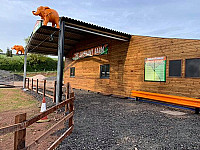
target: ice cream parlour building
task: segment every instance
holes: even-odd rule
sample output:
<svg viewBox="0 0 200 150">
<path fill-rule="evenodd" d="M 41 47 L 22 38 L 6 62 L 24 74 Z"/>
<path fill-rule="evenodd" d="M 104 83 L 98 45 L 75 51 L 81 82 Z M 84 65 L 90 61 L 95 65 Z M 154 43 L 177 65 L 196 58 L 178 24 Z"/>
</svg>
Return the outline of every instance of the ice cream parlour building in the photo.
<svg viewBox="0 0 200 150">
<path fill-rule="evenodd" d="M 64 52 L 65 59 L 64 76 L 64 82 L 70 82 L 73 88 L 88 90 L 106 94 L 110 94 L 127 97 L 131 97 L 131 92 L 132 90 L 166 94 L 197 98 L 199 98 L 200 90 L 200 40 L 188 39 L 166 38 L 132 35 L 109 29 L 91 24 L 65 17 L 65 29 Z M 45 35 L 54 34 L 54 36 L 58 35 L 53 28 L 41 26 L 32 37 L 32 41 L 29 45 L 29 49 L 31 49 L 31 45 L 39 39 L 42 32 Z M 46 43 L 41 44 L 42 48 L 40 52 L 51 52 L 56 54 L 58 52 L 52 50 L 53 45 L 57 51 L 56 44 L 52 43 L 58 39 L 54 38 L 53 40 Z"/>
</svg>

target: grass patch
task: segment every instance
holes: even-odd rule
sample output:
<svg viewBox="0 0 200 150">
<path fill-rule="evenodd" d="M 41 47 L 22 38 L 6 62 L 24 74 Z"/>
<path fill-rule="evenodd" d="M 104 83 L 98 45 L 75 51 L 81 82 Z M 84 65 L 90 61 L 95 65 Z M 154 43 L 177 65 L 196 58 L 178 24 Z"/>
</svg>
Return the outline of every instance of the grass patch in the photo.
<svg viewBox="0 0 200 150">
<path fill-rule="evenodd" d="M 22 89 L 0 89 L 0 112 L 12 110 L 27 108 L 37 104 L 38 103 L 32 96 L 28 95 L 22 91 L 20 90 Z"/>
</svg>

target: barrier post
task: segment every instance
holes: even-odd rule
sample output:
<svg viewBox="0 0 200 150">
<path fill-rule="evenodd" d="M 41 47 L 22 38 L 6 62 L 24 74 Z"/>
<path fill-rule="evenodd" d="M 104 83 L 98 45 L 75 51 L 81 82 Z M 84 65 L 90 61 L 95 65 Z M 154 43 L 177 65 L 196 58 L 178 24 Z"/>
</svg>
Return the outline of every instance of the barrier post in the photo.
<svg viewBox="0 0 200 150">
<path fill-rule="evenodd" d="M 29 88 L 29 77 L 28 79 L 28 90 Z"/>
<path fill-rule="evenodd" d="M 26 88 L 26 82 L 27 78 L 25 78 L 24 81 L 24 88 Z"/>
<path fill-rule="evenodd" d="M 32 77 L 32 83 L 31 88 L 33 91 L 33 79 Z"/>
<path fill-rule="evenodd" d="M 37 78 L 36 85 L 36 93 L 38 93 L 38 80 Z"/>
<path fill-rule="evenodd" d="M 71 113 L 72 112 L 74 108 L 73 104 L 73 100 L 70 100 L 69 107 L 69 113 Z M 70 127 L 74 124 L 73 121 L 73 115 L 70 119 L 69 117 L 69 127 Z"/>
<path fill-rule="evenodd" d="M 57 81 L 55 81 L 54 84 L 54 89 L 53 98 L 53 102 L 56 102 L 56 91 Z"/>
<path fill-rule="evenodd" d="M 44 80 L 44 84 L 43 91 L 43 97 L 45 97 L 46 85 L 46 80 Z"/>
<path fill-rule="evenodd" d="M 26 128 L 15 132 L 14 137 L 14 150 L 19 150 L 25 148 L 25 144 L 26 132 Z M 22 114 L 20 114 L 16 116 L 15 117 L 15 121 L 16 125 L 18 123 L 24 122 L 26 119 L 26 113 Z"/>
</svg>

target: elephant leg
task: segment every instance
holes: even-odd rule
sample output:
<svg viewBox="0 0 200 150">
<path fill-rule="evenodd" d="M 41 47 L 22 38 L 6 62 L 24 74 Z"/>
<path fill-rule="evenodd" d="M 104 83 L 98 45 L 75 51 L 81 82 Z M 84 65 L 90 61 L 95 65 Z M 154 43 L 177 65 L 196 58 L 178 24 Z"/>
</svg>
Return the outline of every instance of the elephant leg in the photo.
<svg viewBox="0 0 200 150">
<path fill-rule="evenodd" d="M 60 28 L 59 21 L 56 21 L 55 24 L 56 24 L 56 28 Z"/>
<path fill-rule="evenodd" d="M 48 21 L 49 23 L 49 18 L 45 17 L 44 21 L 44 25 L 47 26 Z"/>
<path fill-rule="evenodd" d="M 55 23 L 52 22 L 52 27 L 55 27 Z"/>
<path fill-rule="evenodd" d="M 17 50 L 16 54 L 18 55 L 19 50 Z"/>
</svg>

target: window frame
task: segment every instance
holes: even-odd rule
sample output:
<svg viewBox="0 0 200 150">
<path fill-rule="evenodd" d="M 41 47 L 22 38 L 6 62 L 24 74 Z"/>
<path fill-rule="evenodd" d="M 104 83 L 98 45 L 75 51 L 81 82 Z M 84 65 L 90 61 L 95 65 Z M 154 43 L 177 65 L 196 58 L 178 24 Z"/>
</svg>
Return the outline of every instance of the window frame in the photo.
<svg viewBox="0 0 200 150">
<path fill-rule="evenodd" d="M 101 65 L 100 66 L 100 78 L 103 79 L 109 79 L 110 77 L 110 64 L 103 64 Z M 102 67 L 105 67 L 105 76 L 102 76 Z M 108 70 L 107 71 L 107 69 L 108 69 Z"/>
<path fill-rule="evenodd" d="M 169 70 L 168 74 L 169 72 L 168 77 L 173 78 L 182 78 L 182 72 L 183 60 L 181 59 L 177 59 L 173 60 L 169 60 L 168 64 L 169 62 L 168 72 Z M 180 70 L 181 68 L 180 75 L 181 76 L 170 76 L 170 61 L 181 61 L 181 65 L 180 68 L 181 66 Z"/>
<path fill-rule="evenodd" d="M 186 60 L 199 59 L 200 61 L 200 58 L 198 57 L 196 58 L 189 58 L 185 59 L 185 74 L 184 72 L 185 78 L 196 78 L 196 79 L 200 78 L 200 74 L 198 77 L 190 77 L 186 76 Z M 199 71 L 200 73 L 200 70 Z"/>
<path fill-rule="evenodd" d="M 70 67 L 70 78 L 74 78 L 75 76 L 75 67 Z"/>
</svg>

